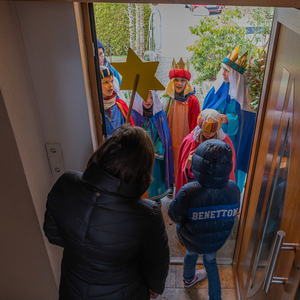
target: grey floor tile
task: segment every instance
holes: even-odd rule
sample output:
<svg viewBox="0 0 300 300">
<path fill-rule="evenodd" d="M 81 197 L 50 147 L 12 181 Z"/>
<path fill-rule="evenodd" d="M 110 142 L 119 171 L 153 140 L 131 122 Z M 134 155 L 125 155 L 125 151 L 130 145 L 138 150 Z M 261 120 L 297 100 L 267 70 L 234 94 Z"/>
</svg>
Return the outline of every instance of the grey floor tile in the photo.
<svg viewBox="0 0 300 300">
<path fill-rule="evenodd" d="M 164 299 L 165 300 L 205 300 L 207 296 L 208 292 L 208 290 L 187 289 L 181 288 L 182 289 L 176 288 L 166 288 L 163 294 L 156 298 L 156 299 L 160 300 Z"/>
<path fill-rule="evenodd" d="M 170 265 L 169 268 L 168 276 L 166 280 L 166 285 L 165 283 L 166 288 L 174 288 L 175 286 L 175 272 L 176 270 L 175 265 Z"/>
<path fill-rule="evenodd" d="M 208 294 L 208 289 L 195 289 L 189 288 L 191 289 L 179 288 L 166 288 L 163 294 L 157 297 L 156 299 L 159 300 L 206 300 L 206 298 Z M 238 300 L 237 294 L 235 290 L 233 289 L 222 289 L 222 300 Z"/>
<path fill-rule="evenodd" d="M 199 300 L 206 299 L 208 292 L 208 281 L 207 279 L 203 281 L 188 289 L 184 288 L 183 279 L 183 265 L 170 265 L 169 273 L 166 282 L 166 288 L 163 294 L 156 299 L 185 300 L 191 299 L 195 300 Z M 237 296 L 235 283 L 233 270 L 231 265 L 218 265 L 221 283 L 222 293 L 222 300 L 238 300 Z M 203 268 L 203 265 L 197 265 L 196 269 L 200 269 Z"/>
<path fill-rule="evenodd" d="M 233 270 L 232 265 L 218 265 L 219 272 L 221 284 L 222 289 L 236 289 L 234 274 Z"/>
<path fill-rule="evenodd" d="M 238 298 L 237 293 L 235 289 L 223 289 L 222 287 L 222 300 L 238 300 Z"/>
</svg>

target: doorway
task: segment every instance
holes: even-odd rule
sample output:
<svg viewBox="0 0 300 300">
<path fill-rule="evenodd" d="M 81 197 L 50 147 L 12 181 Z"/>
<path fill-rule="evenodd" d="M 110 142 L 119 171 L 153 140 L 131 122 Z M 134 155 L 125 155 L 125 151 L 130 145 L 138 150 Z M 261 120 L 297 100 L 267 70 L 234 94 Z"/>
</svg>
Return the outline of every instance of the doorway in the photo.
<svg viewBox="0 0 300 300">
<path fill-rule="evenodd" d="M 281 251 L 275 272 L 276 277 L 283 277 L 282 283 L 276 284 L 272 282 L 268 295 L 263 289 L 264 276 L 269 262 L 269 253 L 278 228 L 286 232 L 285 242 L 296 243 L 300 240 L 297 231 L 297 217 L 300 208 L 297 200 L 299 175 L 297 171 L 299 162 L 296 155 L 299 146 L 296 138 L 299 128 L 299 104 L 297 100 L 299 93 L 298 81 L 300 68 L 297 53 L 300 28 L 299 19 L 299 11 L 295 9 L 277 9 L 270 42 L 271 48 L 267 61 L 266 74 L 263 86 L 255 136 L 244 200 L 234 260 L 240 299 L 252 298 L 257 299 L 293 299 L 297 291 L 299 280 L 299 254 L 296 249 L 288 251 Z"/>
<path fill-rule="evenodd" d="M 180 244 L 176 236 L 176 225 L 170 221 L 167 215 L 167 209 L 171 200 L 170 198 L 165 198 L 163 202 L 163 206 L 166 225 L 170 241 L 170 244 L 172 261 L 182 262 L 185 253 L 185 249 Z M 218 263 L 227 264 L 232 264 L 234 252 L 239 222 L 239 215 L 236 219 L 236 223 L 228 240 L 222 249 L 218 252 Z M 165 86 L 169 83 L 168 73 L 170 69 L 173 57 L 160 57 L 160 63 L 157 76 Z M 166 29 L 161 27 L 166 25 L 166 21 L 162 20 L 172 14 L 171 12 L 173 5 L 168 5 L 159 5 L 153 6 L 155 13 L 159 14 L 161 21 L 158 29 L 165 33 Z M 177 14 L 180 13 L 185 15 L 187 19 L 198 18 L 197 20 L 203 19 L 205 16 L 200 17 L 196 14 L 192 15 L 191 11 L 189 10 L 183 5 L 176 4 L 174 5 Z M 196 95 L 199 99 L 199 84 L 195 84 L 196 90 Z M 163 41 L 160 47 L 164 48 L 161 53 L 166 52 L 165 44 Z M 179 47 L 177 47 L 176 52 L 173 48 L 173 54 L 178 55 Z M 197 75 L 194 69 L 191 76 L 195 78 Z M 200 103 L 201 109 L 205 94 L 203 95 Z M 113 45 L 110 41 L 109 49 L 112 49 Z M 242 25 L 244 25 L 248 22 L 238 22 Z M 99 34 L 99 28 L 93 32 Z M 98 20 L 95 20 L 94 24 L 97 24 Z M 102 6 L 106 8 L 107 3 Z M 100 35 L 96 38 L 102 39 Z M 212 18 L 217 18 L 217 16 L 212 16 Z M 171 36 L 171 31 L 169 31 L 169 35 Z M 205 91 L 208 92 L 210 87 Z M 187 25 L 187 21 L 183 24 Z M 112 53 L 107 50 L 108 53 Z M 101 5 L 103 4 L 96 4 Z"/>
</svg>

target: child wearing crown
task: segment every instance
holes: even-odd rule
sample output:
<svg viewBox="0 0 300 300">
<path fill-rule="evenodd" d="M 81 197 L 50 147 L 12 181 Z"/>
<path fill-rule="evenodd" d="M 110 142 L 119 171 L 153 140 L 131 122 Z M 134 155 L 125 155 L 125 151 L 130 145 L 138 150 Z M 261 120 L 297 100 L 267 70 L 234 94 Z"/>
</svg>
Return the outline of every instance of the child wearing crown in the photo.
<svg viewBox="0 0 300 300">
<path fill-rule="evenodd" d="M 136 126 L 139 126 L 145 129 L 153 142 L 155 153 L 155 160 L 152 172 L 153 181 L 148 189 L 148 196 L 143 196 L 155 201 L 161 206 L 161 199 L 166 196 L 168 190 L 170 185 L 175 183 L 173 153 L 172 144 L 168 122 L 157 93 L 153 90 L 150 90 L 148 96 L 146 103 L 136 92 L 132 113 L 133 120 Z"/>
<path fill-rule="evenodd" d="M 114 77 L 112 69 L 105 66 L 100 66 L 100 73 L 102 89 L 103 98 L 105 115 L 105 121 L 107 133 L 107 136 L 116 128 L 126 123 L 126 119 L 128 110 L 127 104 L 122 100 L 119 97 L 117 93 L 117 88 L 114 83 Z M 132 117 L 130 117 L 130 124 L 134 127 L 134 123 Z"/>
<path fill-rule="evenodd" d="M 247 62 L 247 52 L 240 57 L 238 56 L 239 46 L 238 46 L 223 60 L 222 69 L 218 74 L 217 79 L 212 88 L 204 99 L 203 110 L 209 108 L 219 111 L 223 120 L 222 130 L 228 135 L 232 142 L 237 155 L 236 162 L 235 178 L 241 192 L 243 189 L 249 161 L 256 116 L 255 112 L 250 104 L 251 100 L 249 87 L 246 85 L 245 80 L 244 73 Z"/>
<path fill-rule="evenodd" d="M 188 135 L 197 125 L 197 118 L 200 112 L 200 107 L 198 98 L 194 94 L 194 90 L 190 84 L 191 74 L 189 70 L 188 60 L 186 65 L 181 58 L 177 65 L 173 58 L 172 68 L 169 73 L 169 77 L 170 81 L 162 96 L 162 101 L 168 121 L 172 140 L 174 161 L 175 176 L 176 178 L 177 170 L 179 149 L 184 137 Z M 173 187 L 169 191 L 169 196 L 173 195 Z"/>
<path fill-rule="evenodd" d="M 230 138 L 223 132 L 222 128 L 222 119 L 220 113 L 215 110 L 211 109 L 204 109 L 200 114 L 198 118 L 197 125 L 193 131 L 185 137 L 180 147 L 179 154 L 178 164 L 178 168 L 176 180 L 176 196 L 182 186 L 189 182 L 194 180 L 194 176 L 192 172 L 191 165 L 192 157 L 194 152 L 201 143 L 207 140 L 212 139 L 218 139 L 230 145 L 232 149 L 232 168 L 229 179 L 235 181 L 234 171 L 235 167 L 236 159 L 234 147 L 232 143 Z"/>
</svg>

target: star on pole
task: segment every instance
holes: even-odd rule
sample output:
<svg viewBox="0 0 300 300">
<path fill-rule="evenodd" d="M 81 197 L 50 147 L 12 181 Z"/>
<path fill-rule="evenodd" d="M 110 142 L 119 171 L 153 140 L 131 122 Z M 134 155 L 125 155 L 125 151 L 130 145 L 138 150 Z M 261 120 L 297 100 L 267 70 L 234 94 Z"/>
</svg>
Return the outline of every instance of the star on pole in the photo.
<svg viewBox="0 0 300 300">
<path fill-rule="evenodd" d="M 148 95 L 150 90 L 164 90 L 164 86 L 160 82 L 155 76 L 156 71 L 159 64 L 159 62 L 143 62 L 135 53 L 131 48 L 129 48 L 126 61 L 125 63 L 112 63 L 112 64 L 122 76 L 121 90 L 133 90 L 134 85 L 137 75 L 139 75 L 137 84 L 136 91 L 141 97 L 145 101 L 147 101 Z"/>
</svg>

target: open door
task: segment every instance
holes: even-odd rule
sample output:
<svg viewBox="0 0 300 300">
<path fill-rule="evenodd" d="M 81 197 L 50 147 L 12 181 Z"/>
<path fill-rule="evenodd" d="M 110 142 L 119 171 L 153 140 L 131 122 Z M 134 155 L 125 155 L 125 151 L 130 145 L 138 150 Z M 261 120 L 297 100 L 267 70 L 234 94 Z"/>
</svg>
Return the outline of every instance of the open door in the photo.
<svg viewBox="0 0 300 300">
<path fill-rule="evenodd" d="M 267 67 L 264 80 L 250 164 L 249 175 L 245 193 L 244 203 L 239 230 L 235 259 L 235 265 L 239 298 L 260 300 L 295 299 L 299 283 L 300 273 L 300 232 L 299 228 L 300 212 L 300 135 L 300 10 L 281 8 L 275 10 L 273 25 L 267 61 Z M 291 243 L 284 247 L 279 242 L 276 249 L 272 248 L 279 230 L 279 237 L 284 238 L 283 243 Z M 276 264 L 272 264 L 278 252 L 278 258 Z M 270 271 L 274 265 L 274 273 Z"/>
</svg>

